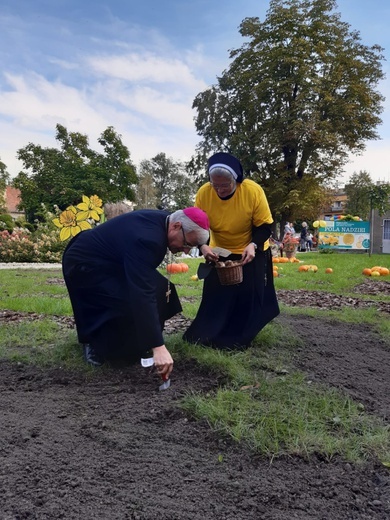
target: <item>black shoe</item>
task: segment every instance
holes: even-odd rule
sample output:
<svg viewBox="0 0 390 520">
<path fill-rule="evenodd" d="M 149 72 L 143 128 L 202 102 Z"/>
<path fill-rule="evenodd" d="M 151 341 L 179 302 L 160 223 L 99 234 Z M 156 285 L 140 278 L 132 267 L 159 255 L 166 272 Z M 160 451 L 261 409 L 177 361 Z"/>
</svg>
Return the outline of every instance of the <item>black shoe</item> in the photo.
<svg viewBox="0 0 390 520">
<path fill-rule="evenodd" d="M 83 356 L 85 361 L 89 364 L 93 366 L 98 367 L 103 365 L 104 361 L 99 355 L 96 351 L 96 350 L 92 345 L 88 344 L 84 344 L 83 347 Z"/>
</svg>

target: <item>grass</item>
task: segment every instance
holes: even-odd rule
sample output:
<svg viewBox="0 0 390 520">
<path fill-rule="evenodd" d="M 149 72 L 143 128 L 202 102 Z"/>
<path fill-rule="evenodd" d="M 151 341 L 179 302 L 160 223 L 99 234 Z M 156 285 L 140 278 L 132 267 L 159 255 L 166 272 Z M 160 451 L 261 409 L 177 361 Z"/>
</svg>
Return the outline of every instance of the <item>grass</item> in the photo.
<svg viewBox="0 0 390 520">
<path fill-rule="evenodd" d="M 362 274 L 362 270 L 366 267 L 371 267 L 379 265 L 385 267 L 390 267 L 390 258 L 386 255 L 371 255 L 371 258 L 366 254 L 351 254 L 347 253 L 325 254 L 312 252 L 298 254 L 297 258 L 305 264 L 315 264 L 318 268 L 318 272 L 299 272 L 298 267 L 302 264 L 291 263 L 275 264 L 279 269 L 280 275 L 275 281 L 277 289 L 285 289 L 294 290 L 303 288 L 307 290 L 324 291 L 333 293 L 346 295 L 347 294 L 357 296 L 353 291 L 354 287 L 367 279 Z M 325 274 L 325 268 L 333 268 L 333 274 Z M 390 301 L 390 297 L 386 298 Z"/>
<path fill-rule="evenodd" d="M 390 462 L 390 442 L 389 427 L 376 417 L 366 414 L 363 406 L 332 388 L 312 383 L 292 365 L 292 357 L 297 346 L 302 348 L 301 340 L 275 322 L 266 326 L 256 338 L 257 346 L 244 352 L 227 353 L 184 343 L 179 334 L 167 338 L 167 345 L 176 359 L 192 359 L 206 370 L 216 375 L 220 384 L 218 390 L 206 394 L 189 392 L 181 402 L 183 409 L 196 418 L 206 420 L 215 431 L 247 446 L 256 453 L 271 457 L 297 454 L 308 457 L 315 452 L 329 459 L 338 454 L 351 461 L 361 461 L 373 454 L 384 462 Z M 82 362 L 75 331 L 66 329 L 54 320 L 52 316 L 70 316 L 72 312 L 65 285 L 47 283 L 49 278 L 63 278 L 60 271 L 0 270 L 0 309 L 43 314 L 43 319 L 33 321 L 7 322 L 0 328 L 0 358 L 45 366 L 58 366 L 89 371 Z M 363 267 L 389 264 L 389 258 L 383 255 L 342 254 L 326 255 L 315 253 L 302 253 L 298 258 L 319 267 L 317 273 L 300 273 L 297 269 L 299 264 L 279 264 L 280 275 L 275 281 L 277 289 L 301 289 L 357 296 L 352 290 L 366 279 L 361 274 Z M 327 317 L 349 323 L 366 323 L 376 328 L 389 342 L 390 326 L 386 317 L 371 308 L 330 310 L 283 307 L 283 312 L 307 314 L 318 318 Z M 191 318 L 195 316 L 200 301 L 203 283 L 189 278 L 194 274 L 201 259 L 187 260 L 190 267 L 189 272 L 171 276 L 182 301 L 184 315 Z M 325 274 L 325 267 L 333 267 L 333 274 Z M 390 300 L 388 296 L 381 295 L 381 299 Z"/>
</svg>

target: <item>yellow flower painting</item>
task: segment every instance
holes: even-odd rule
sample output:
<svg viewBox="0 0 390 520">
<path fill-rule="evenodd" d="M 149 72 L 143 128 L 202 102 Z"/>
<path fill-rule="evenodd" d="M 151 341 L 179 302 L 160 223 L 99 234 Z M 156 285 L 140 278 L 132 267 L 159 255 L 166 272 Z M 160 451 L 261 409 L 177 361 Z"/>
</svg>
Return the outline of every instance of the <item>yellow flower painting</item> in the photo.
<svg viewBox="0 0 390 520">
<path fill-rule="evenodd" d="M 92 224 L 100 221 L 103 214 L 102 206 L 103 206 L 102 200 L 96 195 L 89 197 L 82 195 L 82 202 L 75 206 L 71 205 L 61 212 L 58 217 L 54 218 L 52 221 L 56 227 L 60 228 L 60 240 L 63 241 L 75 236 L 82 231 L 93 228 Z"/>
</svg>

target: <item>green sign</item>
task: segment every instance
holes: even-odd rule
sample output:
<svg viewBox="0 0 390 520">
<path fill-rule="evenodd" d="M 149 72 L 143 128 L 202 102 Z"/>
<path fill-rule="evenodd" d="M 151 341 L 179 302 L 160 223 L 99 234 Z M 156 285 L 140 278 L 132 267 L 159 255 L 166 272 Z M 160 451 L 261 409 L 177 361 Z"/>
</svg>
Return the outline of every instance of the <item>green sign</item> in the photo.
<svg viewBox="0 0 390 520">
<path fill-rule="evenodd" d="M 319 228 L 318 245 L 319 249 L 329 248 L 347 250 L 366 250 L 370 248 L 370 223 L 366 221 L 341 221 L 325 221 L 327 226 Z"/>
</svg>

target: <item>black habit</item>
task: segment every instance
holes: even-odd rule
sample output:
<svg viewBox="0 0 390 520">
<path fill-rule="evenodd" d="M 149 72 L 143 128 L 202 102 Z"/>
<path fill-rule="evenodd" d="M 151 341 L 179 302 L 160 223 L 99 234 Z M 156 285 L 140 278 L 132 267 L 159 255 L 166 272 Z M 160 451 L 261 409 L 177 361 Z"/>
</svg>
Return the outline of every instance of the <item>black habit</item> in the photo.
<svg viewBox="0 0 390 520">
<path fill-rule="evenodd" d="M 204 282 L 202 301 L 197 314 L 194 320 L 183 336 L 186 341 L 216 348 L 229 350 L 246 348 L 250 346 L 252 341 L 264 326 L 279 314 L 279 308 L 274 287 L 272 259 L 269 247 L 266 251 L 257 251 L 253 261 L 243 266 L 243 282 L 236 285 L 221 285 L 216 269 L 212 267 Z M 242 255 L 230 255 L 227 259 L 236 260 L 240 259 Z"/>
</svg>

